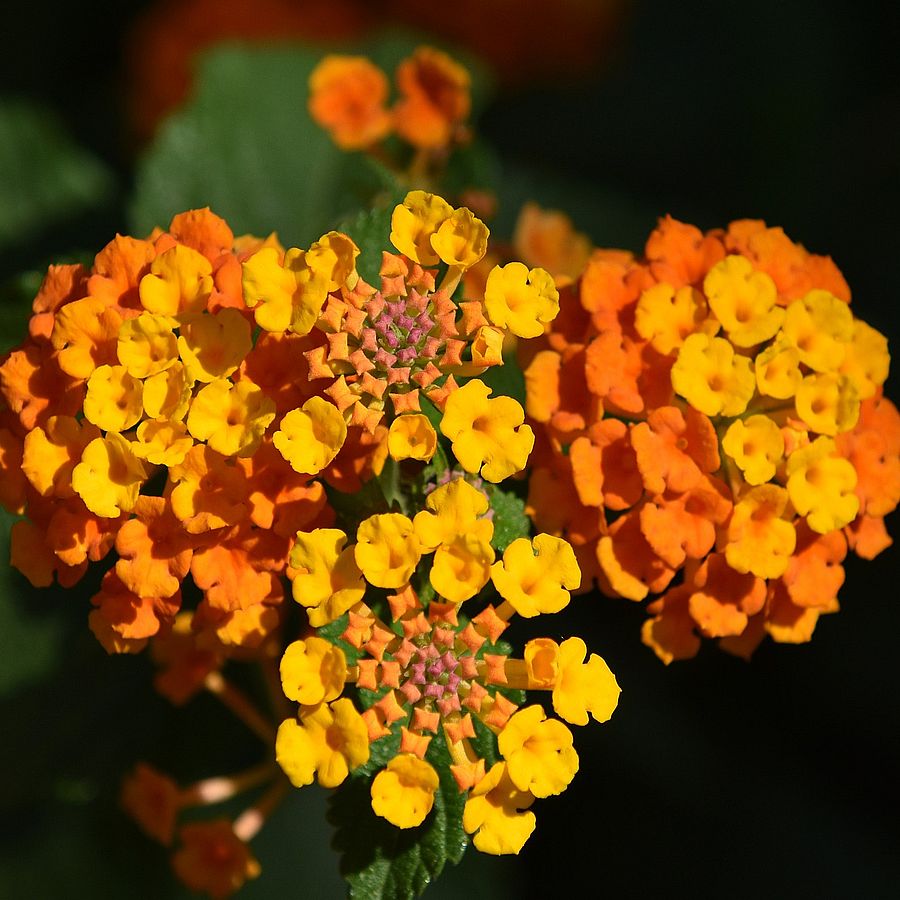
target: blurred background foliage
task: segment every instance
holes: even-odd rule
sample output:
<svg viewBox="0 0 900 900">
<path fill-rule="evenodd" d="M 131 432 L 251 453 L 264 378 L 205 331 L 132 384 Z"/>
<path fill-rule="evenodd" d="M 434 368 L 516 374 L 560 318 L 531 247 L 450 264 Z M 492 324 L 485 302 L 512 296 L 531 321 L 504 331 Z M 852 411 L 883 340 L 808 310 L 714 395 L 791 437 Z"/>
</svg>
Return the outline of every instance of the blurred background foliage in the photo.
<svg viewBox="0 0 900 900">
<path fill-rule="evenodd" d="M 804 0 L 739 3 L 561 0 L 547 4 L 476 0 L 432 5 L 391 0 L 122 3 L 99 0 L 89 7 L 45 0 L 7 12 L 0 76 L 0 353 L 19 341 L 41 270 L 51 261 L 89 259 L 116 231 L 142 233 L 184 208 L 209 204 L 239 232 L 278 230 L 284 242 L 304 244 L 353 214 L 380 185 L 377 167 L 335 149 L 305 114 L 305 77 L 327 46 L 368 52 L 388 69 L 421 38 L 450 48 L 476 69 L 476 141 L 466 152 L 459 177 L 498 192 L 495 233 L 507 239 L 524 200 L 564 209 L 597 244 L 639 250 L 658 216 L 667 212 L 707 228 L 741 217 L 764 217 L 815 252 L 832 254 L 853 289 L 856 312 L 899 345 L 892 268 L 900 238 L 900 71 L 894 41 L 900 22 L 895 4 Z M 898 612 L 894 554 L 869 563 L 849 559 L 840 615 L 823 620 L 811 644 L 794 648 L 764 643 L 749 666 L 707 646 L 696 660 L 665 669 L 639 641 L 640 607 L 591 595 L 569 607 L 555 639 L 579 633 L 608 660 L 625 690 L 612 723 L 576 734 L 583 769 L 565 796 L 541 804 L 537 831 L 519 860 L 486 858 L 470 851 L 427 896 L 528 897 L 575 889 L 586 877 L 611 896 L 659 893 L 894 897 L 900 873 L 896 850 L 900 719 L 895 658 Z M 85 626 L 92 578 L 71 591 L 38 591 L 0 565 L 0 897 L 179 896 L 164 856 L 116 810 L 121 774 L 143 757 L 185 781 L 251 764 L 259 752 L 254 738 L 208 696 L 174 710 L 153 693 L 146 658 L 108 660 Z M 254 844 L 265 873 L 243 896 L 341 896 L 322 791 L 310 788 L 292 794 Z M 274 33 L 292 41 L 266 51 L 258 42 Z M 0 545 L 5 546 L 11 518 L 1 518 Z M 897 398 L 896 373 L 887 392 Z"/>
</svg>

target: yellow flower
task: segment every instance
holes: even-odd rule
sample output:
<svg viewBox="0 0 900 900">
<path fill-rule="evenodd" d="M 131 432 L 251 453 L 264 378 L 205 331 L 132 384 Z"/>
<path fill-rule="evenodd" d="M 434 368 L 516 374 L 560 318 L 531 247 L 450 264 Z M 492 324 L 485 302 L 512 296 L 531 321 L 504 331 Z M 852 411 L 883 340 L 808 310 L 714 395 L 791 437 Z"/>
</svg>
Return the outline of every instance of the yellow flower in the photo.
<svg viewBox="0 0 900 900">
<path fill-rule="evenodd" d="M 845 346 L 853 337 L 853 318 L 848 305 L 824 290 L 812 290 L 803 299 L 789 305 L 786 311 L 783 329 L 784 336 L 798 349 L 801 362 L 818 372 L 833 372 L 839 368 L 845 356 Z"/>
<path fill-rule="evenodd" d="M 437 435 L 432 425 L 424 414 L 405 414 L 396 418 L 391 424 L 388 436 L 388 450 L 392 458 L 396 460 L 413 459 L 427 461 L 431 459 L 435 452 L 437 445 Z"/>
<path fill-rule="evenodd" d="M 725 330 L 732 343 L 739 347 L 749 347 L 773 337 L 781 325 L 785 315 L 784 310 L 777 305 L 777 291 L 774 281 L 767 273 L 755 271 L 749 260 L 742 256 L 730 255 L 716 264 L 708 273 L 704 281 L 704 289 L 710 308 Z"/>
<path fill-rule="evenodd" d="M 738 466 L 748 484 L 758 485 L 768 481 L 774 477 L 776 469 L 784 454 L 784 439 L 780 429 L 772 419 L 764 415 L 753 415 L 744 420 L 737 420 L 729 427 L 722 441 L 722 447 Z"/>
<path fill-rule="evenodd" d="M 439 595 L 454 603 L 460 603 L 476 595 L 490 578 L 492 564 L 494 560 L 494 552 L 488 539 L 483 538 L 483 534 L 473 533 L 458 536 L 451 542 L 437 548 L 430 573 L 430 582 Z"/>
<path fill-rule="evenodd" d="M 459 536 L 474 532 L 490 541 L 493 533 L 493 525 L 489 520 L 480 518 L 488 511 L 489 505 L 487 496 L 462 478 L 457 478 L 437 488 L 426 497 L 426 510 L 417 513 L 414 519 L 414 528 L 424 551 L 430 552 L 442 545 L 449 545 Z"/>
<path fill-rule="evenodd" d="M 130 443 L 117 433 L 113 432 L 104 437 L 95 438 L 85 447 L 80 462 L 72 471 L 72 486 L 90 511 L 96 515 L 107 518 L 117 518 L 122 512 L 130 512 L 136 503 L 141 486 L 147 474 L 143 463 L 133 454 Z"/>
<path fill-rule="evenodd" d="M 795 400 L 797 414 L 811 430 L 820 434 L 832 436 L 848 431 L 854 427 L 858 421 L 860 408 L 860 399 L 854 384 L 847 376 L 834 373 L 810 374 L 804 378 L 797 390 Z"/>
<path fill-rule="evenodd" d="M 206 314 L 192 317 L 182 324 L 177 342 L 179 354 L 187 370 L 189 377 L 197 381 L 208 383 L 220 378 L 225 378 L 234 373 L 252 347 L 250 326 L 238 309 L 226 308 L 212 315 Z"/>
<path fill-rule="evenodd" d="M 484 293 L 484 303 L 487 315 L 492 324 L 507 329 L 519 337 L 532 338 L 544 333 L 544 324 L 553 320 L 559 312 L 559 295 L 551 275 L 542 268 L 528 269 L 522 262 L 512 262 L 504 266 L 495 266 L 488 276 Z"/>
<path fill-rule="evenodd" d="M 183 422 L 161 419 L 146 420 L 139 425 L 136 432 L 136 441 L 132 443 L 131 448 L 134 455 L 155 465 L 163 465 L 169 467 L 181 464 L 194 443 Z"/>
<path fill-rule="evenodd" d="M 350 771 L 367 762 L 369 758 L 368 732 L 364 721 L 349 699 L 341 698 L 329 705 L 324 703 L 300 709 L 299 721 L 293 719 L 285 720 L 279 727 L 276 740 L 276 759 L 292 783 L 298 788 L 311 783 L 315 774 L 320 785 L 327 788 L 337 787 L 345 780 Z"/>
<path fill-rule="evenodd" d="M 157 374 L 169 368 L 177 360 L 178 352 L 176 337 L 173 331 L 174 320 L 169 317 L 145 312 L 138 316 L 123 323 L 118 334 L 117 353 L 119 361 L 133 377 L 143 379 Z"/>
<path fill-rule="evenodd" d="M 463 826 L 466 833 L 474 834 L 473 843 L 479 851 L 494 855 L 518 854 L 535 828 L 536 819 L 533 813 L 527 811 L 536 799 L 531 792 L 519 790 L 509 777 L 506 762 L 497 762 L 470 792 L 463 812 Z"/>
<path fill-rule="evenodd" d="M 188 411 L 192 397 L 193 380 L 189 377 L 184 364 L 177 360 L 166 370 L 150 377 L 143 381 L 142 400 L 144 411 L 148 417 L 175 420 L 182 420 Z"/>
<path fill-rule="evenodd" d="M 406 753 L 393 757 L 384 769 L 377 774 L 371 786 L 372 807 L 375 813 L 399 828 L 405 829 L 420 825 L 432 809 L 439 782 L 438 774 L 429 763 L 412 754 Z"/>
<path fill-rule="evenodd" d="M 500 329 L 493 326 L 483 325 L 477 329 L 471 347 L 472 364 L 477 368 L 499 365 L 503 362 L 502 354 L 504 341 L 504 332 Z"/>
<path fill-rule="evenodd" d="M 431 239 L 437 230 L 454 212 L 453 207 L 438 195 L 418 190 L 407 193 L 402 204 L 396 205 L 392 215 L 390 241 L 397 250 L 419 264 L 426 266 L 438 265 L 440 258 L 431 245 Z"/>
<path fill-rule="evenodd" d="M 536 797 L 545 797 L 561 793 L 569 784 L 578 770 L 579 760 L 573 745 L 573 736 L 564 724 L 554 719 L 547 719 L 542 708 L 536 704 L 520 710 L 511 717 L 498 736 L 498 750 L 506 761 L 508 774 L 514 785 L 522 791 L 529 791 Z"/>
<path fill-rule="evenodd" d="M 744 411 L 755 390 L 756 381 L 749 359 L 735 354 L 731 343 L 725 339 L 698 333 L 689 336 L 682 345 L 671 373 L 672 384 L 676 392 L 686 399 L 694 407 L 708 416 L 737 416 Z"/>
<path fill-rule="evenodd" d="M 251 381 L 244 379 L 235 384 L 225 379 L 217 379 L 200 390 L 191 405 L 187 420 L 188 430 L 195 439 L 207 442 L 210 447 L 225 456 L 250 456 L 256 451 L 269 424 L 276 415 L 275 404 Z"/>
<path fill-rule="evenodd" d="M 466 208 L 455 209 L 431 237 L 432 247 L 442 262 L 463 270 L 469 269 L 482 259 L 486 252 L 489 229 Z"/>
<path fill-rule="evenodd" d="M 369 583 L 378 587 L 389 588 L 400 588 L 408 582 L 421 557 L 421 548 L 410 518 L 398 513 L 387 513 L 369 517 L 360 524 L 357 533 L 357 543 L 355 547 L 355 560 Z"/>
<path fill-rule="evenodd" d="M 510 397 L 502 396 L 490 399 L 491 390 L 480 380 L 474 379 L 449 395 L 440 427 L 443 434 L 451 440 L 453 453 L 466 471 L 480 474 L 486 479 L 496 483 L 523 469 L 534 444 L 534 435 L 530 426 L 524 423 L 524 412 L 518 402 Z"/>
<path fill-rule="evenodd" d="M 640 336 L 646 340 L 661 354 L 668 355 L 680 347 L 687 336 L 699 329 L 706 315 L 706 304 L 701 294 L 689 285 L 676 290 L 670 284 L 660 283 L 642 292 L 635 309 L 635 328 Z"/>
<path fill-rule="evenodd" d="M 788 500 L 788 491 L 774 484 L 763 484 L 748 491 L 734 508 L 727 532 L 726 560 L 731 567 L 741 573 L 751 573 L 761 578 L 776 578 L 783 575 L 796 545 L 796 534 L 793 524 L 783 518 Z"/>
<path fill-rule="evenodd" d="M 500 595 L 521 615 L 528 618 L 541 614 L 560 612 L 570 601 L 570 591 L 579 587 L 581 582 L 581 573 L 572 548 L 567 541 L 547 534 L 539 534 L 531 542 L 526 538 L 519 538 L 513 541 L 504 552 L 503 559 L 491 566 L 491 577 Z"/>
<path fill-rule="evenodd" d="M 333 460 L 342 447 L 347 435 L 347 427 L 343 417 L 335 405 L 320 397 L 311 397 L 301 408 L 292 410 L 285 415 L 273 437 L 273 444 L 296 472 L 303 474 L 317 474 Z"/>
<path fill-rule="evenodd" d="M 248 307 L 253 308 L 256 322 L 263 330 L 279 333 L 289 330 L 302 335 L 310 332 L 327 297 L 327 279 L 306 264 L 304 251 L 295 248 L 285 252 L 283 264 L 279 262 L 279 253 L 276 248 L 268 247 L 260 250 L 243 263 L 243 295 Z"/>
<path fill-rule="evenodd" d="M 340 232 L 330 231 L 314 242 L 302 257 L 306 267 L 313 272 L 315 277 L 323 281 L 327 292 L 333 291 L 345 285 L 353 289 L 358 280 L 355 261 L 361 251 L 349 236 Z"/>
<path fill-rule="evenodd" d="M 150 267 L 150 272 L 142 278 L 139 287 L 140 300 L 145 309 L 152 313 L 175 317 L 182 314 L 198 313 L 205 309 L 213 288 L 212 267 L 208 259 L 197 251 L 182 245 L 178 244 L 154 258 Z"/>
<path fill-rule="evenodd" d="M 786 468 L 788 493 L 791 501 L 798 514 L 807 517 L 807 522 L 813 531 L 824 534 L 846 526 L 855 518 L 859 510 L 859 499 L 854 492 L 857 481 L 857 472 L 850 461 L 837 455 L 835 442 L 829 437 L 819 437 L 810 445 L 794 451 L 788 459 Z"/>
<path fill-rule="evenodd" d="M 845 345 L 845 356 L 839 371 L 850 379 L 857 391 L 861 401 L 873 397 L 877 389 L 885 382 L 889 371 L 890 359 L 887 338 L 862 320 L 855 320 L 852 340 Z"/>
<path fill-rule="evenodd" d="M 755 357 L 754 363 L 757 385 L 760 393 L 778 399 L 787 399 L 794 396 L 803 378 L 800 368 L 800 357 L 798 349 L 782 336 L 778 335 L 775 340 Z"/>
<path fill-rule="evenodd" d="M 85 417 L 102 430 L 110 432 L 120 432 L 129 429 L 141 419 L 143 412 L 142 389 L 141 382 L 129 374 L 123 365 L 114 366 L 104 365 L 94 370 L 88 381 L 86 394 L 83 406 Z"/>
<path fill-rule="evenodd" d="M 342 693 L 347 675 L 346 659 L 341 649 L 325 639 L 312 636 L 305 639 L 293 642 L 286 649 L 280 664 L 281 681 L 284 693 L 288 698 L 306 706 L 310 706 L 336 699 Z"/>
<path fill-rule="evenodd" d="M 621 690 L 612 672 L 600 656 L 593 653 L 585 664 L 587 649 L 585 642 L 577 637 L 572 637 L 560 644 L 557 664 L 558 671 L 552 691 L 552 703 L 555 713 L 571 724 L 586 726 L 588 722 L 588 712 L 598 722 L 607 722 L 616 708 Z"/>
<path fill-rule="evenodd" d="M 345 547 L 347 536 L 338 529 L 319 528 L 311 532 L 298 532 L 290 556 L 290 566 L 298 572 L 292 577 L 292 591 L 295 601 L 306 607 L 310 623 L 314 627 L 321 627 L 336 619 L 362 599 L 365 591 L 362 573 L 355 560 L 354 547 Z"/>
</svg>

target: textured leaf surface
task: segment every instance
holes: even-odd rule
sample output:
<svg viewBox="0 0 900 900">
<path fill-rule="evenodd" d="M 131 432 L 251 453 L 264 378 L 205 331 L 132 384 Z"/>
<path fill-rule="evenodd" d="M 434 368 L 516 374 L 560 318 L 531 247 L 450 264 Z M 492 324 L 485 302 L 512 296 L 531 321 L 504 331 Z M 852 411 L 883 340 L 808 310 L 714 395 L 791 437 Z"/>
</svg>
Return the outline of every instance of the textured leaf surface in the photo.
<svg viewBox="0 0 900 900">
<path fill-rule="evenodd" d="M 107 169 L 96 159 L 72 140 L 55 117 L 46 110 L 18 101 L 0 100 L 0 241 L 0 248 L 25 241 L 43 228 L 102 204 L 112 193 L 113 181 Z"/>
<path fill-rule="evenodd" d="M 457 863 L 461 860 L 468 842 L 461 824 L 465 795 L 460 794 L 449 770 L 449 757 L 444 743 L 439 737 L 432 740 L 426 757 L 440 774 L 440 785 L 435 797 L 434 807 L 422 825 L 411 829 L 398 829 L 372 812 L 370 793 L 372 772 L 383 765 L 396 751 L 394 737 L 373 744 L 373 750 L 384 742 L 384 754 L 379 747 L 377 758 L 359 771 L 332 795 L 328 819 L 336 826 L 334 845 L 341 855 L 340 869 L 348 884 L 350 897 L 368 900 L 409 900 L 420 895 L 444 868 L 447 862 Z"/>
<path fill-rule="evenodd" d="M 525 504 L 524 500 L 511 491 L 504 490 L 497 486 L 493 486 L 488 489 L 490 504 L 493 511 L 494 535 L 491 543 L 497 551 L 502 553 L 514 539 L 529 536 L 531 524 L 525 512 Z"/>
</svg>

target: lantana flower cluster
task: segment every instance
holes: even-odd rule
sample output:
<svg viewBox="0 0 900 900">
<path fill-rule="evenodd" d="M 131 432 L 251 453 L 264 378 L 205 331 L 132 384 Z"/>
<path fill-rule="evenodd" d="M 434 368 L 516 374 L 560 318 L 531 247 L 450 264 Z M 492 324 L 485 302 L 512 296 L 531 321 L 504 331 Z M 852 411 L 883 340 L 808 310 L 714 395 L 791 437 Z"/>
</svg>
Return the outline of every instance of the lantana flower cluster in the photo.
<svg viewBox="0 0 900 900">
<path fill-rule="evenodd" d="M 415 190 L 393 210 L 390 238 L 397 251 L 383 254 L 378 288 L 365 283 L 355 267 L 360 250 L 348 235 L 332 230 L 306 249 L 283 249 L 276 238 L 236 237 L 225 222 L 207 209 L 183 213 L 144 240 L 119 235 L 86 266 L 51 266 L 34 301 L 27 339 L 0 361 L 0 501 L 20 517 L 11 528 L 11 561 L 35 586 L 74 585 L 94 562 L 106 568 L 88 623 L 108 653 L 152 652 L 158 691 L 179 706 L 203 690 L 213 693 L 274 751 L 276 723 L 230 680 L 230 663 L 253 662 L 272 674 L 284 647 L 286 575 L 316 629 L 344 614 L 365 618 L 363 571 L 370 584 L 399 589 L 435 534 L 433 582 L 443 592 L 440 602 L 404 593 L 421 611 L 420 624 L 444 607 L 434 640 L 410 633 L 420 669 L 440 647 L 446 671 L 428 679 L 453 683 L 457 699 L 472 695 L 473 713 L 515 708 L 493 698 L 474 708 L 486 661 L 473 627 L 458 642 L 452 607 L 486 587 L 494 557 L 486 496 L 462 480 L 450 487 L 451 466 L 475 484 L 495 483 L 524 469 L 535 439 L 521 406 L 472 377 L 501 362 L 505 335 L 539 333 L 558 311 L 558 294 L 549 273 L 515 264 L 497 267 L 484 297 L 459 298 L 461 276 L 485 254 L 489 230 L 466 208 L 454 208 L 437 196 Z M 224 897 L 260 871 L 247 845 L 289 785 L 271 759 L 257 768 L 184 787 L 143 763 L 126 782 L 123 804 L 148 834 L 167 845 L 179 838 L 172 864 L 190 887 Z M 387 511 L 366 520 L 348 557 L 335 525 L 334 497 L 357 493 L 389 465 L 403 464 L 403 489 L 422 492 L 428 461 L 434 490 L 415 534 L 404 514 Z M 178 822 L 184 813 L 266 785 L 262 798 L 237 818 Z M 465 749 L 470 722 L 459 708 L 446 721 L 462 733 L 455 753 Z M 347 683 L 365 684 L 366 662 L 352 654 Z M 347 700 L 320 707 L 320 717 L 348 710 Z M 297 727 L 313 729 L 307 694 Z M 522 565 L 538 580 L 534 556 L 519 549 Z M 427 731 L 408 721 L 421 749 L 428 743 Z M 569 588 L 579 581 L 572 559 L 563 577 Z M 368 722 L 359 753 L 379 736 Z M 391 645 L 390 658 L 399 673 L 404 650 Z M 371 492 L 389 511 L 393 502 L 383 490 Z M 489 773 L 475 766 L 465 789 Z M 455 506 L 440 499 L 448 493 L 466 498 Z M 395 618 L 401 631 L 409 616 L 402 609 Z M 405 680 L 418 685 L 418 667 Z M 430 712 L 436 697 L 417 707 Z"/>
<path fill-rule="evenodd" d="M 747 657 L 767 634 L 780 643 L 809 641 L 820 614 L 836 611 L 847 549 L 870 559 L 890 543 L 882 520 L 900 501 L 900 416 L 881 390 L 890 365 L 886 338 L 850 312 L 850 290 L 832 259 L 807 252 L 778 229 L 747 219 L 707 233 L 667 217 L 649 237 L 641 260 L 626 251 L 595 250 L 578 282 L 561 287 L 561 311 L 545 337 L 524 349 L 528 416 L 541 426 L 528 504 L 538 527 L 572 541 L 583 569 L 606 594 L 640 601 L 651 597 L 642 639 L 666 662 L 695 655 L 703 637 L 719 638 L 722 648 Z"/>
<path fill-rule="evenodd" d="M 460 476 L 429 492 L 423 509 L 410 518 L 400 513 L 377 514 L 362 521 L 352 542 L 342 530 L 325 528 L 298 534 L 291 559 L 294 598 L 309 609 L 309 620 L 319 631 L 289 645 L 280 665 L 284 694 L 300 704 L 298 714 L 280 724 L 276 746 L 277 760 L 294 785 L 339 786 L 353 770 L 376 771 L 369 787 L 373 812 L 401 830 L 422 825 L 441 789 L 465 796 L 461 822 L 479 850 L 494 854 L 518 853 L 534 829 L 533 799 L 558 794 L 568 786 L 579 767 L 571 731 L 537 704 L 525 705 L 521 690 L 549 690 L 554 711 L 572 725 L 610 718 L 620 691 L 606 664 L 575 637 L 558 644 L 547 637 L 527 642 L 522 659 L 513 657 L 499 639 L 515 613 L 529 618 L 562 610 L 582 578 L 571 546 L 562 539 L 545 534 L 514 539 L 496 560 L 487 494 Z M 373 755 L 387 763 L 367 765 Z"/>
</svg>

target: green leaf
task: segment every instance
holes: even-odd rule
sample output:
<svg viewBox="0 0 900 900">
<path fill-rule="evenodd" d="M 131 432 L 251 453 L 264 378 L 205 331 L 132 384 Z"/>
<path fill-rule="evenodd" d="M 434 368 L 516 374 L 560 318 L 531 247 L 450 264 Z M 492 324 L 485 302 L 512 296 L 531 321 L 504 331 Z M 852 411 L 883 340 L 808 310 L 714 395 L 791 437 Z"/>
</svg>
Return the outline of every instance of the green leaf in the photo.
<svg viewBox="0 0 900 900">
<path fill-rule="evenodd" d="M 503 365 L 489 367 L 479 378 L 483 382 L 491 389 L 494 397 L 502 395 L 511 397 L 519 402 L 524 408 L 526 397 L 524 374 L 514 353 L 505 355 Z"/>
<path fill-rule="evenodd" d="M 380 207 L 362 211 L 338 224 L 337 229 L 349 235 L 360 249 L 361 253 L 357 260 L 357 266 L 360 276 L 369 284 L 377 285 L 382 259 L 382 252 L 386 250 L 396 252 L 390 243 L 392 207 L 402 200 L 402 192 L 390 194 L 389 206 Z"/>
<path fill-rule="evenodd" d="M 97 159 L 80 147 L 68 136 L 59 120 L 49 111 L 18 100 L 0 99 L 0 201 L 0 249 L 24 243 L 44 228 L 64 221 L 107 202 L 112 195 L 113 181 L 111 174 Z"/>
<path fill-rule="evenodd" d="M 488 486 L 488 493 L 490 505 L 493 512 L 494 534 L 491 542 L 494 548 L 501 553 L 517 538 L 526 537 L 530 534 L 531 522 L 525 511 L 525 504 L 524 500 L 511 491 L 506 491 L 497 486 Z"/>
<path fill-rule="evenodd" d="M 461 824 L 466 795 L 460 793 L 450 771 L 450 758 L 444 741 L 437 737 L 430 742 L 426 758 L 438 773 L 440 782 L 432 810 L 420 827 L 400 830 L 375 814 L 371 807 L 369 767 L 361 778 L 358 772 L 332 794 L 328 818 L 335 826 L 334 847 L 341 854 L 340 868 L 349 885 L 349 897 L 367 900 L 409 900 L 420 895 L 444 868 L 447 862 L 458 863 L 463 857 L 468 841 Z M 391 758 L 385 753 L 384 763 Z"/>
</svg>

